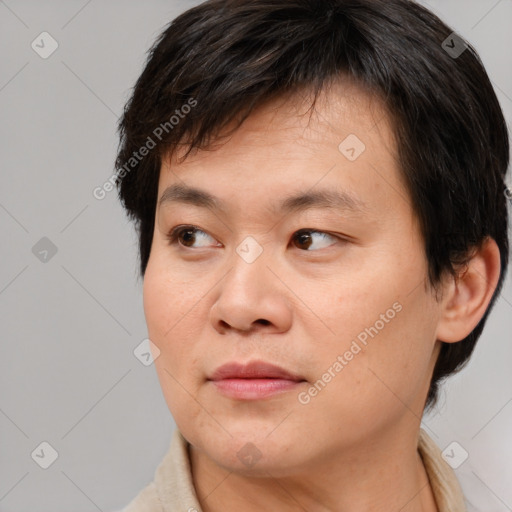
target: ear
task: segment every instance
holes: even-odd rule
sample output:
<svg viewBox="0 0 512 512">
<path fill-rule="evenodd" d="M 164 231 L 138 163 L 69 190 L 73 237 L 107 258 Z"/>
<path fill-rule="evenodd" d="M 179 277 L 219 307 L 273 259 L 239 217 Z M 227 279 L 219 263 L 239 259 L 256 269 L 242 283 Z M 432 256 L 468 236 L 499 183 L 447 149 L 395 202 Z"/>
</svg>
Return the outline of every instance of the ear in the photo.
<svg viewBox="0 0 512 512">
<path fill-rule="evenodd" d="M 456 278 L 450 276 L 443 288 L 443 296 L 441 303 L 440 318 L 436 332 L 438 340 L 449 343 L 460 341 L 470 334 L 484 315 L 495 290 L 500 276 L 500 256 L 499 249 L 494 239 L 488 237 L 482 244 L 480 248 L 475 250 L 473 257 Z"/>
</svg>

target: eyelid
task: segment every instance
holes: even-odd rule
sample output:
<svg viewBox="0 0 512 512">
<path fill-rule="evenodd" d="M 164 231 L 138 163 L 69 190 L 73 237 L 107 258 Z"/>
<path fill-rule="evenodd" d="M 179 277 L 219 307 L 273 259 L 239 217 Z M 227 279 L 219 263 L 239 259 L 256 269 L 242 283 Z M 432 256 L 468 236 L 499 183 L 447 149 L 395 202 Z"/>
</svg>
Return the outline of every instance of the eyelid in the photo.
<svg viewBox="0 0 512 512">
<path fill-rule="evenodd" d="M 177 241 L 177 237 L 181 231 L 183 231 L 187 229 L 191 229 L 196 231 L 200 231 L 204 233 L 214 240 L 217 240 L 213 236 L 203 229 L 199 228 L 198 226 L 192 225 L 178 225 L 171 229 L 169 233 L 166 238 L 168 239 L 171 244 L 175 243 Z M 181 246 L 187 249 L 192 249 L 185 246 Z"/>
<path fill-rule="evenodd" d="M 341 235 L 339 235 L 332 233 L 331 232 L 313 228 L 300 228 L 300 229 L 294 232 L 294 234 L 297 234 L 302 232 L 306 232 L 319 233 L 321 234 L 330 236 L 334 238 L 341 238 Z"/>
<path fill-rule="evenodd" d="M 193 248 L 184 246 L 178 243 L 177 237 L 181 231 L 185 231 L 186 229 L 190 229 L 204 233 L 214 240 L 217 240 L 213 236 L 203 229 L 197 226 L 193 225 L 179 225 L 172 228 L 166 238 L 168 239 L 170 244 L 173 245 L 175 244 L 185 249 L 189 249 L 193 250 L 198 248 Z M 301 228 L 293 232 L 294 236 L 302 232 L 320 233 L 331 237 L 342 243 L 348 243 L 350 237 L 345 236 L 314 228 L 305 228 Z M 313 253 L 319 251 L 301 251 L 306 252 Z"/>
<path fill-rule="evenodd" d="M 335 243 L 331 244 L 322 250 L 328 250 L 333 246 L 340 243 L 343 244 L 350 242 L 349 238 L 340 234 L 336 234 L 331 232 L 313 228 L 302 228 L 294 232 L 294 237 L 304 231 L 311 233 L 318 233 L 335 239 Z M 301 251 L 301 252 L 313 255 L 315 253 L 319 253 L 319 249 L 314 251 Z"/>
</svg>

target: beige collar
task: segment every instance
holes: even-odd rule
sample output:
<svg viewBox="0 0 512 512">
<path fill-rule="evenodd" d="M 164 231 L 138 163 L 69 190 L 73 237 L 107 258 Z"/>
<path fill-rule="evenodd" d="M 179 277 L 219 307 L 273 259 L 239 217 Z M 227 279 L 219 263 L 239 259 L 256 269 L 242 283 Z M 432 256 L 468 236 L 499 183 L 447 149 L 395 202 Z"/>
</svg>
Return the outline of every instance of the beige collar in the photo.
<svg viewBox="0 0 512 512">
<path fill-rule="evenodd" d="M 193 484 L 188 447 L 188 443 L 177 428 L 172 436 L 169 450 L 156 470 L 154 481 L 141 491 L 133 501 L 122 512 L 202 512 Z M 427 472 L 439 512 L 466 512 L 464 500 L 457 478 L 451 467 L 444 460 L 438 447 L 422 428 L 420 431 L 418 448 Z"/>
<path fill-rule="evenodd" d="M 418 450 L 422 458 L 430 483 L 439 512 L 466 512 L 466 508 L 463 495 L 457 478 L 452 468 L 446 463 L 441 454 L 440 450 L 433 440 L 429 437 L 425 430 L 420 428 Z"/>
</svg>

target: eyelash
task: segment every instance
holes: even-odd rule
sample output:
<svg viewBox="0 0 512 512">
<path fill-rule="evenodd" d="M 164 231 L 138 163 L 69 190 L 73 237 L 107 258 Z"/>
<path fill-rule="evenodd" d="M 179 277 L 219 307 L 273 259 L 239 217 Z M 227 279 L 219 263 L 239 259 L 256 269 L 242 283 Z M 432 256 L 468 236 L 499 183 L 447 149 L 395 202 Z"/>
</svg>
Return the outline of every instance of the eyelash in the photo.
<svg viewBox="0 0 512 512">
<path fill-rule="evenodd" d="M 169 245 L 178 245 L 185 249 L 196 249 L 198 248 L 188 247 L 180 244 L 178 238 L 181 234 L 186 231 L 198 231 L 204 233 L 209 236 L 211 236 L 205 231 L 196 226 L 190 225 L 181 225 L 172 229 L 167 236 L 167 238 Z M 349 241 L 337 235 L 336 235 L 323 231 L 310 228 L 302 228 L 294 233 L 294 236 L 303 232 L 310 233 L 318 233 L 327 235 L 337 240 L 342 243 Z M 318 252 L 316 251 L 303 251 L 306 252 Z"/>
</svg>

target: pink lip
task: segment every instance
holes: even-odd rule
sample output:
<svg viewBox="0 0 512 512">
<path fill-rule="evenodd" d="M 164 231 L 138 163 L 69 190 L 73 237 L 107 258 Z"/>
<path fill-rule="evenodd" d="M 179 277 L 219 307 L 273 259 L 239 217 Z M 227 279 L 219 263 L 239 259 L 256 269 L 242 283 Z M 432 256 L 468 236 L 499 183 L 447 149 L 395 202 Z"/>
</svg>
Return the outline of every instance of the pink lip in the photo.
<svg viewBox="0 0 512 512">
<path fill-rule="evenodd" d="M 221 393 L 229 397 L 239 399 L 259 399 L 296 388 L 305 380 L 302 376 L 295 375 L 280 367 L 261 361 L 253 361 L 245 365 L 237 363 L 230 363 L 223 365 L 216 370 L 209 379 Z"/>
</svg>

